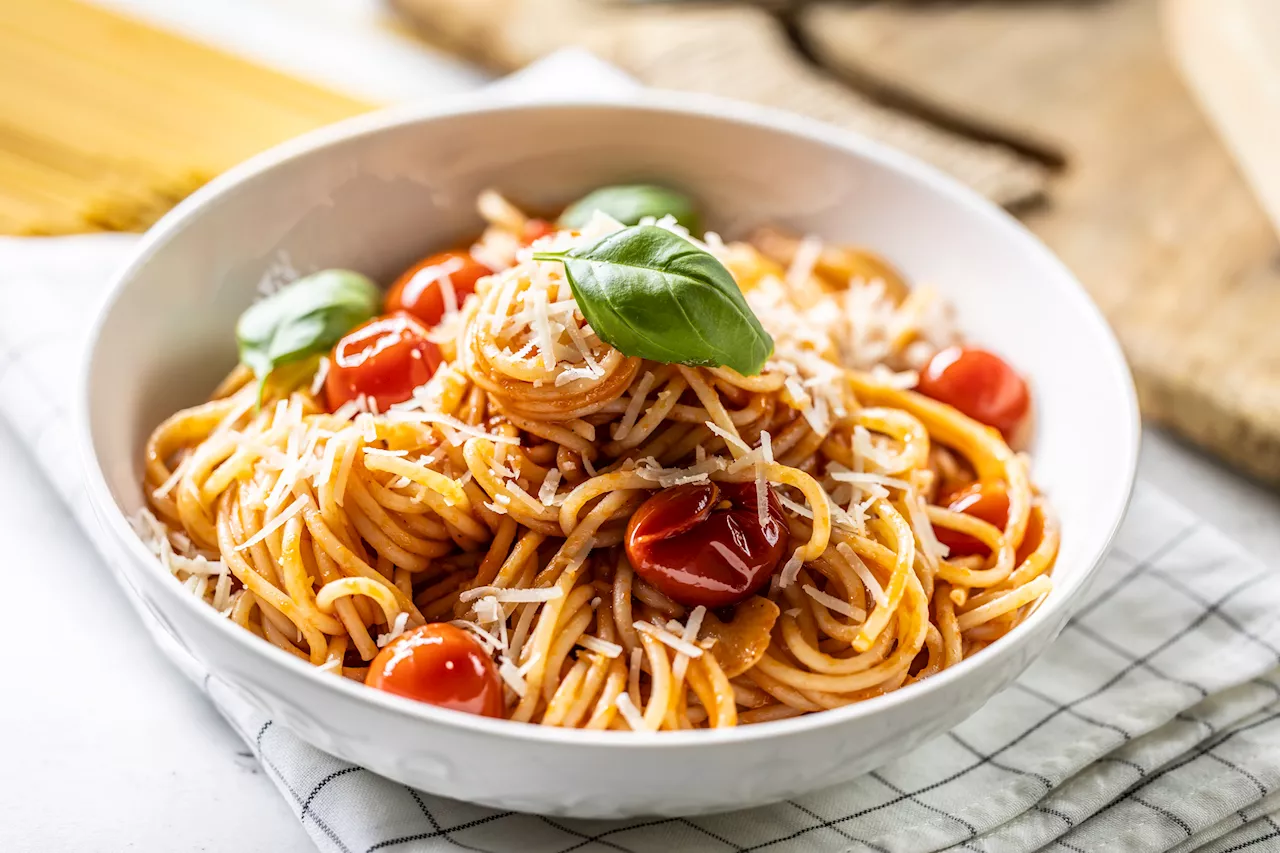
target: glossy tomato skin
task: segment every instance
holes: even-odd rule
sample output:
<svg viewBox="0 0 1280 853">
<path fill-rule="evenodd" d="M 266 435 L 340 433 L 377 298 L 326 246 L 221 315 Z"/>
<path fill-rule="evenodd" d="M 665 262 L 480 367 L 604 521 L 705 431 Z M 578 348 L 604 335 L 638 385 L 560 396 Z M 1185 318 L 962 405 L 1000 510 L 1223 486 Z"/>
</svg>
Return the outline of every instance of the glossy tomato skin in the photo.
<svg viewBox="0 0 1280 853">
<path fill-rule="evenodd" d="M 414 388 L 425 383 L 435 372 L 442 360 L 439 348 L 427 338 L 427 329 L 413 316 L 404 311 L 375 318 L 356 328 L 341 339 L 330 355 L 330 363 L 325 382 L 326 403 L 331 411 L 363 394 L 372 399 L 380 411 L 385 411 L 390 405 L 410 399 Z"/>
<path fill-rule="evenodd" d="M 987 522 L 1003 530 L 1008 521 L 1009 503 L 1007 492 L 1003 483 L 996 481 L 987 482 L 979 481 L 954 492 L 945 498 L 942 504 L 952 511 L 969 515 Z M 949 556 L 953 557 L 986 554 L 990 550 L 977 539 L 967 534 L 936 526 L 935 533 L 939 541 L 949 548 Z"/>
<path fill-rule="evenodd" d="M 998 430 L 1009 440 L 1027 415 L 1030 404 L 1030 395 L 1025 381 L 1000 357 L 982 349 L 955 346 L 937 352 L 921 372 L 917 388 L 919 392 L 954 407 L 967 416 Z"/>
<path fill-rule="evenodd" d="M 384 647 L 371 663 L 365 681 L 366 685 L 425 703 L 484 716 L 502 717 L 504 710 L 501 680 L 490 657 L 473 637 L 464 630 L 446 623 L 428 623 L 401 635 Z"/>
<path fill-rule="evenodd" d="M 633 514 L 626 531 L 625 548 L 633 568 L 643 579 L 681 605 L 715 608 L 742 602 L 765 585 L 780 563 L 788 539 L 780 505 L 771 487 L 768 491 L 767 524 L 760 526 L 755 483 L 696 483 L 668 488 L 654 494 Z"/>
<path fill-rule="evenodd" d="M 452 285 L 458 308 L 467 297 L 474 292 L 477 280 L 493 273 L 490 269 L 477 261 L 466 251 L 454 250 L 429 256 L 405 271 L 389 289 L 386 301 L 386 311 L 390 313 L 403 310 L 415 316 L 429 327 L 438 324 L 444 315 L 446 307 L 438 276 L 447 274 Z"/>
</svg>

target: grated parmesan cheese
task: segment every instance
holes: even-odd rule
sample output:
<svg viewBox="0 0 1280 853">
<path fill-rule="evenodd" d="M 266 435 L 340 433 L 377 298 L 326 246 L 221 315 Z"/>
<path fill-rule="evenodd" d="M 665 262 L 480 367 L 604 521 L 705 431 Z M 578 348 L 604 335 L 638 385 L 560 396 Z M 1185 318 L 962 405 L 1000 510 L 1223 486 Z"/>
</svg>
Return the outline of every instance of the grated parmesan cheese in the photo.
<svg viewBox="0 0 1280 853">
<path fill-rule="evenodd" d="M 701 648 L 672 633 L 668 628 L 644 621 L 638 620 L 633 623 L 633 627 L 638 631 L 651 635 L 664 644 L 673 649 L 692 658 L 700 657 L 703 652 Z"/>
<path fill-rule="evenodd" d="M 324 386 L 330 367 L 330 361 L 327 356 L 320 359 L 316 372 L 309 390 L 310 396 L 315 397 L 320 393 Z"/>
<path fill-rule="evenodd" d="M 353 399 L 345 402 L 332 413 L 332 417 L 342 421 L 351 421 L 361 410 L 358 400 Z"/>
<path fill-rule="evenodd" d="M 406 611 L 401 611 L 396 617 L 389 632 L 378 636 L 376 640 L 376 645 L 380 648 L 384 647 L 398 637 L 403 634 L 410 614 Z"/>
<path fill-rule="evenodd" d="M 749 453 L 751 449 L 739 436 L 724 429 L 708 420 L 703 423 L 715 434 L 724 440 L 728 444 L 740 450 L 744 453 Z"/>
<path fill-rule="evenodd" d="M 949 554 L 949 547 L 941 543 L 937 538 L 931 522 L 929 521 L 922 496 L 917 495 L 905 501 L 909 516 L 909 520 L 918 540 L 925 557 L 930 563 L 931 567 L 936 567 L 938 562 Z"/>
<path fill-rule="evenodd" d="M 882 607 L 888 605 L 888 598 L 882 587 L 868 567 L 846 542 L 841 542 L 836 544 L 836 549 L 848 562 L 855 573 L 859 578 L 877 605 Z"/>
<path fill-rule="evenodd" d="M 501 444 L 520 446 L 520 439 L 515 436 L 509 436 L 487 432 L 475 426 L 467 424 L 452 416 L 435 412 L 412 410 L 407 407 L 389 412 L 384 416 L 393 421 L 424 423 L 429 423 L 449 428 L 467 437 L 478 438 Z M 452 446 L 460 446 L 464 440 L 454 436 L 446 436 Z"/>
<path fill-rule="evenodd" d="M 163 483 L 152 492 L 153 497 L 159 500 L 167 496 L 182 478 L 189 462 L 192 456 L 188 455 L 178 464 L 164 483 Z"/>
<path fill-rule="evenodd" d="M 293 501 L 288 507 L 275 517 L 253 536 L 236 546 L 235 551 L 239 552 L 245 550 L 262 541 L 284 525 L 308 503 L 310 498 L 303 494 Z"/>
<path fill-rule="evenodd" d="M 470 631 L 476 635 L 476 639 L 491 653 L 506 648 L 505 643 L 477 624 L 471 621 L 458 619 L 449 621 L 449 624 Z"/>
<path fill-rule="evenodd" d="M 335 502 L 342 507 L 348 479 L 355 459 L 358 442 L 358 435 L 354 435 L 345 429 L 343 433 L 348 433 L 347 439 L 339 465 L 337 479 L 335 483 Z"/>
<path fill-rule="evenodd" d="M 633 731 L 643 731 L 647 730 L 642 714 L 636 707 L 628 693 L 622 692 L 615 698 L 615 706 Z"/>
<path fill-rule="evenodd" d="M 558 468 L 551 468 L 548 472 L 542 484 L 539 489 L 538 497 L 540 502 L 545 506 L 552 506 L 556 505 L 558 488 L 561 478 L 561 473 Z"/>
<path fill-rule="evenodd" d="M 638 419 L 655 380 L 654 374 L 647 370 L 636 385 L 624 414 L 614 433 L 613 438 L 618 441 L 624 441 L 627 437 Z"/>
<path fill-rule="evenodd" d="M 409 451 L 405 450 L 392 450 L 365 446 L 362 451 L 368 455 L 378 455 L 392 457 L 403 457 L 407 456 Z"/>
<path fill-rule="evenodd" d="M 366 412 L 357 416 L 356 421 L 356 426 L 360 431 L 365 442 L 370 443 L 377 441 L 377 435 L 376 424 L 372 415 Z"/>
<path fill-rule="evenodd" d="M 498 669 L 498 674 L 517 696 L 523 698 L 527 691 L 527 684 L 524 677 L 516 666 L 509 658 L 504 656 L 501 660 Z"/>
<path fill-rule="evenodd" d="M 459 600 L 465 603 L 486 596 L 491 596 L 497 601 L 503 603 L 525 603 L 544 602 L 560 598 L 564 593 L 557 587 L 553 587 L 541 589 L 511 589 L 489 586 L 481 586 L 462 592 L 459 596 Z"/>
<path fill-rule="evenodd" d="M 623 653 L 623 647 L 615 643 L 590 635 L 583 635 L 578 639 L 578 644 L 587 649 L 610 658 L 618 658 Z"/>
<path fill-rule="evenodd" d="M 798 290 L 805 286 L 813 275 L 816 264 L 822 251 L 822 242 L 817 238 L 811 235 L 807 235 L 800 242 L 796 248 L 792 261 L 785 274 L 785 283 L 791 290 Z"/>
<path fill-rule="evenodd" d="M 828 474 L 832 479 L 842 482 L 849 483 L 855 486 L 878 486 L 907 490 L 912 487 L 906 481 L 880 474 L 839 470 L 834 463 L 828 469 Z"/>
<path fill-rule="evenodd" d="M 803 566 L 803 561 L 798 550 L 788 559 L 778 577 L 780 588 L 786 588 L 795 583 L 800 570 Z"/>
<path fill-rule="evenodd" d="M 866 621 L 866 612 L 844 601 L 819 590 L 806 583 L 801 589 L 810 597 L 830 610 L 841 614 L 857 622 Z"/>
</svg>

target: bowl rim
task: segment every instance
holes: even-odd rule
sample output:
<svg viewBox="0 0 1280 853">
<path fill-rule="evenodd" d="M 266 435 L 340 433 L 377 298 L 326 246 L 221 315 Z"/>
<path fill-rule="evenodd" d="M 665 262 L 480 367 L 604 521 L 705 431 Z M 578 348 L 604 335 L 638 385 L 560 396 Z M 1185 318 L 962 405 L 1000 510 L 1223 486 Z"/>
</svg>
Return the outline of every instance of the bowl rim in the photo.
<svg viewBox="0 0 1280 853">
<path fill-rule="evenodd" d="M 1071 271 L 1039 239 L 1005 211 L 933 166 L 860 134 L 777 109 L 704 94 L 642 89 L 621 92 L 530 96 L 499 87 L 445 98 L 430 105 L 412 104 L 389 107 L 322 127 L 263 151 L 217 177 L 176 206 L 142 237 L 127 261 L 118 268 L 96 310 L 81 365 L 76 413 L 76 438 L 89 497 L 100 523 L 144 570 L 157 572 L 170 606 L 188 607 L 214 631 L 221 631 L 248 656 L 311 682 L 316 689 L 412 720 L 514 742 L 625 749 L 712 747 L 803 735 L 883 714 L 907 702 L 920 702 L 961 680 L 980 681 L 979 672 L 997 670 L 1040 626 L 1072 607 L 1110 548 L 1133 495 L 1141 433 L 1136 391 L 1122 351 L 1103 315 Z M 273 168 L 331 146 L 398 127 L 475 114 L 537 111 L 561 108 L 618 110 L 678 115 L 774 131 L 831 147 L 924 185 L 1006 232 L 1039 262 L 1056 271 L 1055 284 L 1073 302 L 1103 348 L 1109 383 L 1116 383 L 1124 404 L 1117 416 L 1124 426 L 1121 477 L 1112 479 L 1104 497 L 1111 505 L 1109 528 L 1082 561 L 1089 563 L 1011 632 L 979 654 L 904 689 L 832 709 L 791 718 L 723 729 L 667 732 L 639 732 L 570 730 L 474 715 L 417 702 L 328 675 L 220 617 L 212 608 L 184 594 L 138 537 L 112 495 L 96 453 L 89 414 L 93 363 L 109 314 L 132 278 L 175 236 L 201 215 L 207 205 Z"/>
</svg>

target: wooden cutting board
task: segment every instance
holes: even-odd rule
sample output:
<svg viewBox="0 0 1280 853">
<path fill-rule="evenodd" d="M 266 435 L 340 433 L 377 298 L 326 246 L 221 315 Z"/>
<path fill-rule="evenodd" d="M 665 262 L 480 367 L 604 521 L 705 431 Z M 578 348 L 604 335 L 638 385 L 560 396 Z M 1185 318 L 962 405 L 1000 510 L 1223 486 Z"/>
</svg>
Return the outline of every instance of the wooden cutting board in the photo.
<svg viewBox="0 0 1280 853">
<path fill-rule="evenodd" d="M 1166 425 L 1263 481 L 1280 482 L 1280 242 L 1228 152 L 1190 96 L 1168 54 L 1156 0 L 1107 0 L 1043 3 L 910 4 L 882 2 L 865 7 L 820 2 L 804 11 L 802 28 L 816 53 L 832 64 L 909 89 L 912 94 L 1062 145 L 1068 167 L 1050 183 L 1049 202 L 1023 218 L 1079 276 L 1114 326 L 1134 370 L 1146 419 Z"/>
</svg>

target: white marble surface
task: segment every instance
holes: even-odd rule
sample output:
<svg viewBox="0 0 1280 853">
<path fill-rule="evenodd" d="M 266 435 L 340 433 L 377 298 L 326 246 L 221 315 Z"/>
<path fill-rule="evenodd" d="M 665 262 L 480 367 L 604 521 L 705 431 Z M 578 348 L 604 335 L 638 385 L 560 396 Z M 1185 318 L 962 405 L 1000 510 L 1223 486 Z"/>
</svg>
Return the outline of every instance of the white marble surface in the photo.
<svg viewBox="0 0 1280 853">
<path fill-rule="evenodd" d="M 118 588 L 11 433 L 0 424 L 0 540 L 4 545 L 0 576 L 7 593 L 3 625 L 11 658 L 9 683 L 0 702 L 0 729 L 8 734 L 0 786 L 0 850 L 7 851 L 228 851 L 312 851 L 306 834 L 244 746 L 191 685 L 158 654 Z M 1272 565 L 1280 551 L 1280 496 L 1245 481 L 1159 433 L 1147 431 L 1141 465 L 1141 475 L 1178 497 Z"/>
</svg>

